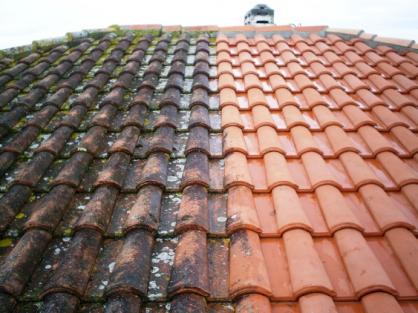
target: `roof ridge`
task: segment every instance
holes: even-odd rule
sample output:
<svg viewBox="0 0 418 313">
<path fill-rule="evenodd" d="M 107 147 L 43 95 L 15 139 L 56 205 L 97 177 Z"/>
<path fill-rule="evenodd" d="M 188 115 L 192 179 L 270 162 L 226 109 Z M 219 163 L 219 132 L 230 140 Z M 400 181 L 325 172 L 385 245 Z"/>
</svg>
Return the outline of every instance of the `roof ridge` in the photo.
<svg viewBox="0 0 418 313">
<path fill-rule="evenodd" d="M 323 36 L 330 34 L 335 34 L 346 40 L 351 40 L 355 38 L 359 38 L 373 48 L 380 44 L 384 44 L 396 50 L 401 51 L 410 50 L 418 52 L 418 44 L 415 40 L 401 39 L 389 37 L 379 36 L 375 34 L 368 33 L 361 29 L 338 28 L 334 28 L 324 25 L 303 26 L 294 24 L 282 25 L 250 25 L 228 26 L 206 25 L 187 26 L 177 25 L 145 24 L 137 25 L 111 25 L 105 28 L 89 29 L 67 33 L 63 36 L 38 40 L 34 40 L 31 44 L 3 49 L 0 49 L 0 56 L 4 55 L 10 57 L 17 56 L 21 56 L 31 52 L 42 50 L 47 50 L 60 44 L 76 44 L 83 39 L 92 37 L 98 39 L 109 33 L 114 33 L 117 35 L 124 35 L 128 33 L 151 33 L 155 35 L 160 35 L 165 32 L 176 33 L 188 32 L 197 33 L 223 33 L 232 34 L 245 32 L 254 35 L 261 32 L 266 34 L 279 33 L 289 38 L 292 34 L 304 34 L 317 33 Z"/>
<path fill-rule="evenodd" d="M 418 50 L 418 45 L 415 40 L 404 39 L 389 37 L 380 36 L 376 34 L 368 33 L 361 29 L 332 28 L 328 28 L 324 31 L 328 34 L 334 34 L 338 35 L 344 39 L 349 40 L 356 38 L 362 39 L 371 46 L 374 47 L 380 44 L 384 44 L 396 49 L 403 49 L 407 48 L 415 50 Z"/>
</svg>

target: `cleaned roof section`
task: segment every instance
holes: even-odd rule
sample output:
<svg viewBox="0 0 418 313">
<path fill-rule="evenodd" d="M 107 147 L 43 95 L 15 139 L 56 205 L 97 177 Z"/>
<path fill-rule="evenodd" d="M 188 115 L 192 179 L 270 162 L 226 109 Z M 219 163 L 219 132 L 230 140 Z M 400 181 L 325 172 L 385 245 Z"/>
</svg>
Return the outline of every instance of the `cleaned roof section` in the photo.
<svg viewBox="0 0 418 313">
<path fill-rule="evenodd" d="M 237 303 L 237 312 L 418 312 L 418 242 L 416 237 L 418 222 L 418 141 L 417 130 L 418 116 L 417 53 L 411 52 L 401 55 L 387 46 L 369 47 L 359 37 L 348 41 L 332 33 L 322 38 L 317 33 L 306 36 L 294 34 L 287 38 L 279 34 L 269 35 L 241 33 L 217 36 L 218 83 L 224 142 L 225 172 L 224 183 L 228 193 L 227 210 L 228 214 L 227 231 L 231 238 L 229 284 L 230 295 Z"/>
</svg>

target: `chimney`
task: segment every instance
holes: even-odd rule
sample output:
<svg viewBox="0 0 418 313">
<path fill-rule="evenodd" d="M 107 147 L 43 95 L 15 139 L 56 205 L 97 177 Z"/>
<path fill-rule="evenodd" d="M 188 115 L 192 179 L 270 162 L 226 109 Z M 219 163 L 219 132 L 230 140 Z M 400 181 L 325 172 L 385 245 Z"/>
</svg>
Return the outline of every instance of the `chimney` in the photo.
<svg viewBox="0 0 418 313">
<path fill-rule="evenodd" d="M 244 21 L 245 25 L 270 25 L 274 24 L 274 10 L 264 4 L 259 4 L 245 14 L 245 19 Z"/>
</svg>

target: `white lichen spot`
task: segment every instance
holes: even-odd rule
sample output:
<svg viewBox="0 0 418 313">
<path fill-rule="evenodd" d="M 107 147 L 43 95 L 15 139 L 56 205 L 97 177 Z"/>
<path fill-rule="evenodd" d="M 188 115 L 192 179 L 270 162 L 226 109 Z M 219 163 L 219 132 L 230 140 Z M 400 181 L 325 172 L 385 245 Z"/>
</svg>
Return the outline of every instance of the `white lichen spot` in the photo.
<svg viewBox="0 0 418 313">
<path fill-rule="evenodd" d="M 76 207 L 78 208 L 76 209 L 80 210 L 84 210 L 86 206 L 87 205 L 80 205 Z"/>
<path fill-rule="evenodd" d="M 115 262 L 111 262 L 108 266 L 108 269 L 110 273 L 112 273 L 114 269 L 115 265 Z"/>
<path fill-rule="evenodd" d="M 46 265 L 45 265 L 44 269 L 48 270 L 52 268 L 53 267 L 49 264 L 48 264 Z"/>
<path fill-rule="evenodd" d="M 18 230 L 16 229 L 9 229 L 6 233 L 6 237 L 17 237 L 19 234 Z"/>
<path fill-rule="evenodd" d="M 175 176 L 171 176 L 171 175 L 167 177 L 167 180 L 170 182 L 175 182 L 179 179 Z"/>
<path fill-rule="evenodd" d="M 152 269 L 151 273 L 154 274 L 158 272 L 159 270 L 159 268 L 155 266 L 153 266 Z"/>
<path fill-rule="evenodd" d="M 172 264 L 174 259 L 174 250 L 169 248 L 170 247 L 163 247 L 162 252 L 161 252 L 152 259 L 152 263 L 161 263 L 159 262 L 166 264 Z"/>
<path fill-rule="evenodd" d="M 54 251 L 54 255 L 58 255 L 61 251 L 61 249 L 59 248 L 55 248 Z"/>
<path fill-rule="evenodd" d="M 181 199 L 180 198 L 176 196 L 176 198 L 175 196 L 172 200 L 175 204 L 179 204 L 181 201 Z"/>
<path fill-rule="evenodd" d="M 219 217 L 218 216 L 217 220 L 219 223 L 223 223 L 227 221 L 227 218 L 225 217 L 221 217 L 223 216 Z"/>
<path fill-rule="evenodd" d="M 149 286 L 150 289 L 158 289 L 158 287 L 155 281 L 150 281 Z"/>
<path fill-rule="evenodd" d="M 154 300 L 161 298 L 163 296 L 162 293 L 148 293 L 148 296 L 149 300 L 153 301 Z"/>
<path fill-rule="evenodd" d="M 63 237 L 62 240 L 64 242 L 69 242 L 71 239 L 71 237 Z"/>
</svg>

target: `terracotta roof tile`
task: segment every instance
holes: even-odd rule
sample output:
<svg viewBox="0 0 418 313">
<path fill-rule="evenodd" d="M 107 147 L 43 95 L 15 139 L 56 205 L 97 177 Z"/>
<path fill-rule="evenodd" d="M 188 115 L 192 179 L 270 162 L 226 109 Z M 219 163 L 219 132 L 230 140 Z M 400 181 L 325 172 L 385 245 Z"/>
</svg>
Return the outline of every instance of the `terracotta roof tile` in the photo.
<svg viewBox="0 0 418 313">
<path fill-rule="evenodd" d="M 0 194 L 0 302 L 7 311 L 59 310 L 67 312 L 279 312 L 305 313 L 342 312 L 413 312 L 417 310 L 418 161 L 417 58 L 412 42 L 387 39 L 359 31 L 299 26 L 190 27 L 153 25 L 113 27 L 104 31 L 116 33 L 75 39 L 66 46 L 53 45 L 14 59 L 0 57 Z"/>
</svg>

